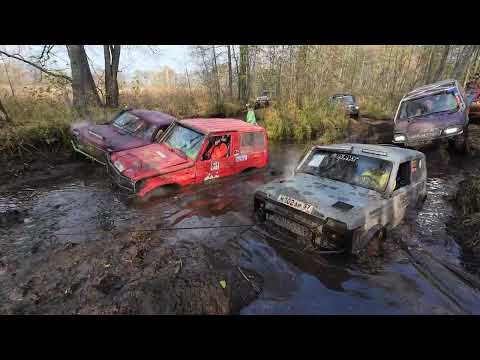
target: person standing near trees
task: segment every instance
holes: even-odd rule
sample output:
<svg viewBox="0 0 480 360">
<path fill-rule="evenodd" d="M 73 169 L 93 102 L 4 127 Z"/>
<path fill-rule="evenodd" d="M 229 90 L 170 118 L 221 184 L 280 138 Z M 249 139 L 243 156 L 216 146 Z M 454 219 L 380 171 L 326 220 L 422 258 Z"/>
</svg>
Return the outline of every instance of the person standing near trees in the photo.
<svg viewBox="0 0 480 360">
<path fill-rule="evenodd" d="M 254 125 L 258 125 L 256 121 L 256 118 L 255 113 L 252 107 L 248 104 L 246 105 L 247 109 L 246 122 Z"/>
</svg>

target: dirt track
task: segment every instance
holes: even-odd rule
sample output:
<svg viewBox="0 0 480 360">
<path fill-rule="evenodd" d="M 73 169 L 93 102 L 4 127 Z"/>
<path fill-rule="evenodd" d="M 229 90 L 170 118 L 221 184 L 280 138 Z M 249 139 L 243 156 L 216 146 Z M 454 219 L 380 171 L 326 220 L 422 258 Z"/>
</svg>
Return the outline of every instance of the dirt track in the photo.
<svg viewBox="0 0 480 360">
<path fill-rule="evenodd" d="M 431 260 L 421 255 L 422 251 L 475 274 L 477 260 L 466 258 L 454 240 L 446 233 L 444 224 L 453 213 L 449 201 L 464 174 L 479 172 L 476 158 L 462 158 L 443 149 L 426 149 L 429 175 L 428 186 L 429 198 L 420 214 L 410 214 L 402 225 L 388 236 L 386 256 L 379 262 L 365 264 L 342 256 L 330 257 L 301 252 L 290 244 L 265 236 L 261 229 L 252 225 L 252 193 L 257 186 L 271 179 L 290 174 L 304 149 L 300 146 L 271 146 L 270 168 L 212 184 L 186 188 L 171 197 L 157 198 L 144 203 L 133 200 L 110 188 L 103 168 L 89 162 L 54 158 L 23 166 L 16 165 L 8 167 L 12 172 L 0 176 L 0 208 L 19 209 L 19 213 L 0 226 L 0 313 L 108 314 L 127 313 L 158 314 L 190 313 L 227 314 L 231 313 L 254 314 L 260 313 L 341 314 L 480 313 L 480 301 L 465 294 L 463 303 L 447 291 L 458 283 L 449 278 L 442 284 L 436 283 L 420 266 Z M 352 141 L 388 142 L 391 131 L 387 123 L 353 122 Z"/>
</svg>

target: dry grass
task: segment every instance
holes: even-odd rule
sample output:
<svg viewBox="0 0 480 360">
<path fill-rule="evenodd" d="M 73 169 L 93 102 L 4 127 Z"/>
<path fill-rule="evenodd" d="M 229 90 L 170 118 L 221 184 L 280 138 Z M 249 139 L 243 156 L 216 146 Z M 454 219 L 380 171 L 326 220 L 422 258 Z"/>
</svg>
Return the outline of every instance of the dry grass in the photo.
<svg viewBox="0 0 480 360">
<path fill-rule="evenodd" d="M 27 86 L 22 89 L 18 89 L 13 97 L 8 88 L 0 88 L 0 96 L 12 119 L 12 123 L 0 124 L 0 158 L 23 157 L 38 151 L 56 151 L 70 149 L 70 125 L 81 120 L 77 113 L 72 109 L 70 92 L 61 88 L 52 86 Z M 143 108 L 160 111 L 171 114 L 179 118 L 196 117 L 229 116 L 237 116 L 241 110 L 240 104 L 233 102 L 226 102 L 220 105 L 220 109 L 212 104 L 206 91 L 199 89 L 173 89 L 143 88 L 134 87 L 121 91 L 120 98 L 121 107 Z M 110 120 L 120 109 L 93 108 L 89 110 L 88 118 L 81 121 L 102 122 Z"/>
</svg>

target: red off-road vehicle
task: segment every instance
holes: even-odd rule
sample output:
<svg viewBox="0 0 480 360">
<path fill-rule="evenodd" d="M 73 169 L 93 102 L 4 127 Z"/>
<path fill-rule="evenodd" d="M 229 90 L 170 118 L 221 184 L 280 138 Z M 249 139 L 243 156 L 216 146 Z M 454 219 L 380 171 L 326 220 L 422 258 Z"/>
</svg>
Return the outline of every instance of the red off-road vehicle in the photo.
<svg viewBox="0 0 480 360">
<path fill-rule="evenodd" d="M 150 145 L 113 153 L 107 159 L 107 169 L 114 183 L 120 187 L 134 193 L 142 197 L 153 190 L 166 185 L 186 186 L 240 173 L 248 169 L 264 167 L 268 162 L 268 145 L 266 133 L 263 128 L 235 119 L 216 119 L 187 119 L 175 122 L 169 127 L 158 141 Z"/>
</svg>

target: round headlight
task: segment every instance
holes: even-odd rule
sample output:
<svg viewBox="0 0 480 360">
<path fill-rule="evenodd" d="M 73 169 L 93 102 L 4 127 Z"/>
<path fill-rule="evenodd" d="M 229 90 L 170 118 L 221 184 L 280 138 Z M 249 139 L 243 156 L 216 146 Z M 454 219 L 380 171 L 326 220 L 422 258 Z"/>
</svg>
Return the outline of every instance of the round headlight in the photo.
<svg viewBox="0 0 480 360">
<path fill-rule="evenodd" d="M 449 135 L 457 133 L 461 131 L 461 128 L 457 127 L 450 127 L 443 130 L 444 134 Z"/>
</svg>

